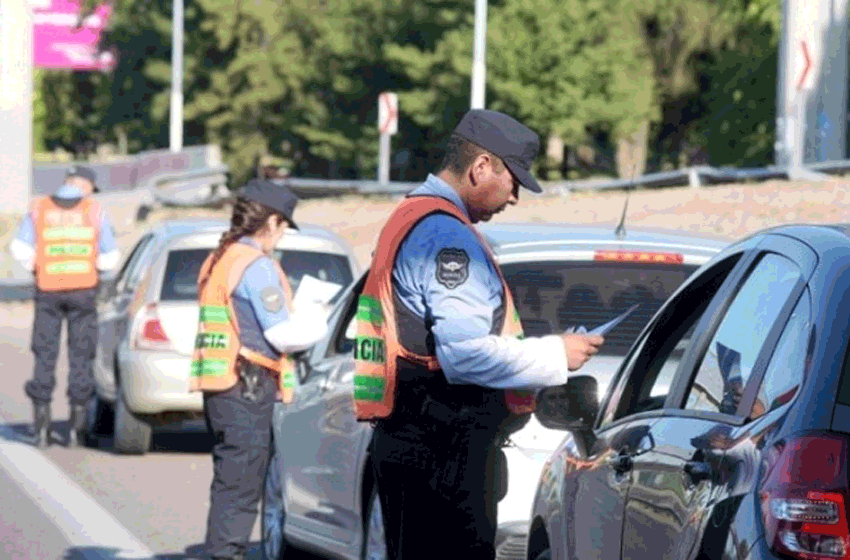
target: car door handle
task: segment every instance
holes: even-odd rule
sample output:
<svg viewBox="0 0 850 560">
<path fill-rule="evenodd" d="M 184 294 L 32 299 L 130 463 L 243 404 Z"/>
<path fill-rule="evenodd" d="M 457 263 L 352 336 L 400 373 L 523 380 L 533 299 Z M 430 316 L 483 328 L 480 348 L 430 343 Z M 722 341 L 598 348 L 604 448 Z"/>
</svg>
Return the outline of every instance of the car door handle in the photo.
<svg viewBox="0 0 850 560">
<path fill-rule="evenodd" d="M 624 454 L 619 454 L 609 459 L 609 464 L 614 471 L 619 474 L 623 474 L 631 470 L 633 466 L 633 461 L 631 456 Z"/>
<path fill-rule="evenodd" d="M 336 384 L 330 380 L 329 376 L 322 379 L 319 384 L 320 385 L 321 393 L 323 394 L 330 390 L 334 389 L 336 386 Z"/>
<path fill-rule="evenodd" d="M 695 484 L 708 479 L 711 478 L 713 470 L 710 464 L 706 462 L 696 461 L 687 461 L 684 466 L 684 471 L 692 481 Z"/>
</svg>

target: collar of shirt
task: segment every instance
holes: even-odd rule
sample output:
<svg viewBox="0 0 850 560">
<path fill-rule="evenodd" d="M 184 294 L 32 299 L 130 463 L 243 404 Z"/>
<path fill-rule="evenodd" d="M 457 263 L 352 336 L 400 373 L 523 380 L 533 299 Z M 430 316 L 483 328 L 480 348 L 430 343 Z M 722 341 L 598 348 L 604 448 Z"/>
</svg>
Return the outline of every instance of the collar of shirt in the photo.
<svg viewBox="0 0 850 560">
<path fill-rule="evenodd" d="M 248 236 L 244 236 L 239 239 L 239 242 L 253 247 L 257 249 L 262 250 L 261 246 L 257 241 L 252 238 Z"/>
<path fill-rule="evenodd" d="M 469 218 L 469 213 L 465 205 L 456 190 L 443 180 L 433 174 L 429 174 L 425 182 L 420 186 L 411 192 L 409 196 L 435 196 L 443 198 L 447 200 L 456 206 Z"/>
<path fill-rule="evenodd" d="M 57 198 L 68 200 L 82 198 L 83 194 L 77 186 L 66 184 L 64 184 L 54 193 Z"/>
</svg>

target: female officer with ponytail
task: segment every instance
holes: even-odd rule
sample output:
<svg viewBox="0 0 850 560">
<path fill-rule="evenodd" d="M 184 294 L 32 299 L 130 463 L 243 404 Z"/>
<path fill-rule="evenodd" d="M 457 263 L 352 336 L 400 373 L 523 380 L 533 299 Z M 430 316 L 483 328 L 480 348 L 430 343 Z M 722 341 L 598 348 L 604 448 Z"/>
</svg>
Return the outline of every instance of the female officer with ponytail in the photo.
<svg viewBox="0 0 850 560">
<path fill-rule="evenodd" d="M 288 188 L 254 178 L 239 193 L 233 210 L 230 229 L 222 237 L 219 245 L 204 262 L 199 275 L 200 316 L 191 373 L 191 390 L 204 392 L 204 410 L 207 424 L 216 441 L 213 450 L 213 475 L 205 551 L 212 558 L 242 559 L 257 515 L 257 507 L 272 445 L 272 414 L 275 401 L 291 402 L 295 379 L 293 363 L 288 355 L 309 348 L 324 336 L 327 329 L 324 311 L 317 305 L 292 310 L 292 294 L 284 271 L 270 255 L 288 227 L 298 229 L 292 217 L 298 200 Z"/>
</svg>

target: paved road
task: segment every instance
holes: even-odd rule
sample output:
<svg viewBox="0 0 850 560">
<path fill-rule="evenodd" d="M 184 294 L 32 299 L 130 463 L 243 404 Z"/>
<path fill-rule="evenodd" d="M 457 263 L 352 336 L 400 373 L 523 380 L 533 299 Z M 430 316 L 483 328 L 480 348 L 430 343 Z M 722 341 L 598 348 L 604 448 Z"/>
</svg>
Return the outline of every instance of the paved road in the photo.
<svg viewBox="0 0 850 560">
<path fill-rule="evenodd" d="M 210 438 L 205 431 L 154 434 L 154 451 L 144 456 L 122 456 L 112 453 L 110 440 L 101 441 L 98 448 L 67 449 L 55 445 L 42 452 L 27 443 L 26 425 L 30 420 L 31 410 L 22 388 L 33 366 L 29 343 L 32 316 L 31 305 L 0 305 L 0 487 L 0 558 L 42 560 L 77 560 L 131 558 L 153 558 L 167 560 L 194 558 L 203 542 L 211 479 Z M 64 336 L 53 406 L 54 428 L 62 434 L 68 414 L 68 407 L 65 401 L 67 366 Z M 258 522 L 254 530 L 250 560 L 260 560 Z"/>
</svg>

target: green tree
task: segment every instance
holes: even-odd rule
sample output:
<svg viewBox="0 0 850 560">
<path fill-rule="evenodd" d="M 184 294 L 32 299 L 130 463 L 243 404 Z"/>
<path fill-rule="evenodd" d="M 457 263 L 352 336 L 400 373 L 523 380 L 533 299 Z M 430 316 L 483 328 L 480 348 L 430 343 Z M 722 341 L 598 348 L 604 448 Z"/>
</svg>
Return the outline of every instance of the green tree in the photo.
<svg viewBox="0 0 850 560">
<path fill-rule="evenodd" d="M 754 0 L 735 5 L 728 15 L 735 26 L 735 31 L 724 44 L 701 64 L 700 70 L 708 84 L 702 96 L 706 111 L 695 131 L 695 141 L 705 145 L 711 156 L 710 162 L 715 165 L 759 166 L 772 163 L 775 134 L 777 65 L 780 34 L 780 0 Z"/>
</svg>

